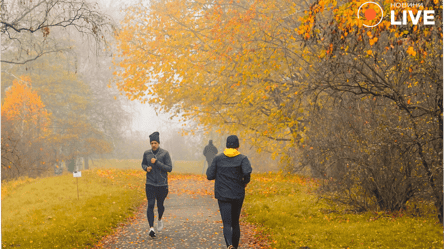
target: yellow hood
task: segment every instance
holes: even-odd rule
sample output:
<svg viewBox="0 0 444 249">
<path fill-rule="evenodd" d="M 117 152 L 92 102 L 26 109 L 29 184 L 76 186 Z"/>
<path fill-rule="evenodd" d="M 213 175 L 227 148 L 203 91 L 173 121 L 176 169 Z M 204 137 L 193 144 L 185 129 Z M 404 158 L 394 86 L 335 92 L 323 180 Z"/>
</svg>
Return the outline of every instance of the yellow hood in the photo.
<svg viewBox="0 0 444 249">
<path fill-rule="evenodd" d="M 237 150 L 233 148 L 227 148 L 224 150 L 224 154 L 228 157 L 234 157 L 240 154 L 241 153 Z"/>
</svg>

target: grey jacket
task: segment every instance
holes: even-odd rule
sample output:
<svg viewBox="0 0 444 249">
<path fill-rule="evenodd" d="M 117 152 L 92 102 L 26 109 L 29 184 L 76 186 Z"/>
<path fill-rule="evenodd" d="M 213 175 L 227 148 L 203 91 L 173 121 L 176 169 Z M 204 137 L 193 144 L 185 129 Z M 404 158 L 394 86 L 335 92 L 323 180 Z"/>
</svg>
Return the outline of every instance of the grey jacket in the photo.
<svg viewBox="0 0 444 249">
<path fill-rule="evenodd" d="M 159 147 L 155 156 L 152 151 L 153 150 L 148 150 L 144 152 L 142 164 L 141 165 L 144 171 L 146 171 L 148 166 L 152 167 L 151 171 L 146 173 L 146 184 L 157 186 L 168 186 L 168 172 L 172 172 L 172 162 L 169 153 L 165 150 Z M 157 158 L 156 162 L 152 165 L 151 161 L 152 158 Z"/>
<path fill-rule="evenodd" d="M 203 154 L 206 158 L 207 162 L 208 160 L 211 165 L 211 163 L 212 161 L 217 154 L 218 152 L 217 148 L 211 143 L 207 145 L 206 145 L 204 149 Z"/>
</svg>

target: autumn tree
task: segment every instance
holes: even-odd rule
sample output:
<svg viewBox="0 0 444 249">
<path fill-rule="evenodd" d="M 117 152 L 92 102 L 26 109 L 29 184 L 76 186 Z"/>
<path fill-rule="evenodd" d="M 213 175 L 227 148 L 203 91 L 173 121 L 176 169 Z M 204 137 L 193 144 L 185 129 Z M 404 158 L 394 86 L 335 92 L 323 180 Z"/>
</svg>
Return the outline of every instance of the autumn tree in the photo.
<svg viewBox="0 0 444 249">
<path fill-rule="evenodd" d="M 13 83 L 6 91 L 1 110 L 2 124 L 2 165 L 2 180 L 9 179 L 24 175 L 34 177 L 46 172 L 53 161 L 51 156 L 52 152 L 47 146 L 47 139 L 51 134 L 51 116 L 36 91 L 32 89 L 31 80 L 25 77 L 17 78 Z"/>
<path fill-rule="evenodd" d="M 71 62 L 61 56 L 59 57 L 43 57 L 34 62 L 30 62 L 25 66 L 17 65 L 3 68 L 2 81 L 2 90 L 5 90 L 10 84 L 15 75 L 29 75 L 33 80 L 33 86 L 40 95 L 42 100 L 52 117 L 52 134 L 48 139 L 48 143 L 47 147 L 53 149 L 53 157 L 60 168 L 62 160 L 66 162 L 82 157 L 86 157 L 100 154 L 109 153 L 113 148 L 112 144 L 113 140 L 111 135 L 106 132 L 114 123 L 112 119 L 100 120 L 96 114 L 105 115 L 112 106 L 106 107 L 99 100 L 95 99 L 90 86 L 80 79 L 73 69 L 69 69 L 72 67 Z"/>
<path fill-rule="evenodd" d="M 311 101 L 307 98 L 302 99 L 305 75 L 300 73 L 307 65 L 301 63 L 304 59 L 296 31 L 298 6 L 291 1 L 218 1 L 214 2 L 198 1 L 155 1 L 146 6 L 138 6 L 128 9 L 127 15 L 117 36 L 120 55 L 115 61 L 117 67 L 116 76 L 117 86 L 128 98 L 148 103 L 160 110 L 176 113 L 186 120 L 192 120 L 204 127 L 211 127 L 222 132 L 236 133 L 251 142 L 258 151 L 268 151 L 275 157 L 282 155 L 284 165 L 292 165 L 291 152 L 304 141 L 304 133 L 307 128 L 304 124 L 304 117 L 307 113 L 305 108 Z M 286 22 L 282 22 L 282 16 L 286 18 Z"/>
<path fill-rule="evenodd" d="M 317 177 L 326 179 L 327 184 L 322 187 L 323 196 L 353 206 L 358 210 L 379 209 L 383 210 L 398 211 L 414 196 L 418 197 L 427 192 L 422 186 L 427 182 L 424 169 L 416 163 L 415 148 L 410 145 L 408 136 L 398 134 L 399 130 L 409 124 L 404 120 L 399 118 L 397 111 L 385 108 L 384 100 L 373 99 L 365 100 L 351 96 L 344 95 L 331 104 L 332 108 L 317 108 L 312 111 L 310 122 L 312 129 L 307 135 L 311 138 L 308 143 L 310 147 L 305 152 L 305 157 L 301 160 L 302 164 L 310 167 L 312 173 Z"/>
<path fill-rule="evenodd" d="M 324 153 L 322 160 L 332 158 L 331 154 L 338 153 L 333 163 L 341 164 L 350 180 L 356 177 L 354 188 L 366 186 L 368 193 L 373 196 L 382 209 L 400 209 L 413 192 L 424 191 L 423 187 L 426 183 L 428 196 L 432 195 L 442 223 L 442 163 L 443 114 L 442 103 L 443 82 L 442 59 L 442 27 L 438 25 L 424 25 L 423 16 L 419 17 L 418 24 L 409 23 L 403 26 L 391 25 L 390 11 L 394 11 L 394 16 L 400 20 L 403 11 L 411 11 L 415 15 L 426 10 L 433 10 L 435 23 L 442 23 L 442 1 L 429 1 L 420 5 L 411 5 L 404 9 L 398 8 L 389 1 L 382 1 L 383 13 L 376 5 L 368 4 L 361 7 L 361 16 L 355 15 L 364 1 L 315 1 L 302 19 L 299 34 L 311 50 L 313 60 L 318 59 L 317 67 L 312 69 L 318 73 L 311 79 L 310 90 L 319 95 L 327 95 L 336 101 L 353 96 L 359 97 L 355 104 L 367 107 L 373 114 L 353 115 L 358 121 L 353 121 L 342 118 L 339 130 L 353 132 L 340 139 L 354 139 L 355 142 L 339 143 L 347 146 L 342 150 L 352 149 L 362 156 L 357 160 L 346 156 L 333 145 L 333 141 L 324 140 L 325 144 L 314 143 L 314 150 L 321 151 L 326 148 L 331 151 Z M 389 192 L 401 191 L 404 197 L 387 206 L 387 201 L 394 201 Z M 372 20 L 367 19 L 363 13 L 370 9 L 380 16 Z M 395 186 L 383 186 L 380 177 L 389 177 Z M 346 194 L 348 186 L 343 185 L 340 189 Z M 334 129 L 330 129 L 329 134 L 334 135 Z M 373 28 L 365 27 L 374 25 L 381 22 Z"/>
</svg>

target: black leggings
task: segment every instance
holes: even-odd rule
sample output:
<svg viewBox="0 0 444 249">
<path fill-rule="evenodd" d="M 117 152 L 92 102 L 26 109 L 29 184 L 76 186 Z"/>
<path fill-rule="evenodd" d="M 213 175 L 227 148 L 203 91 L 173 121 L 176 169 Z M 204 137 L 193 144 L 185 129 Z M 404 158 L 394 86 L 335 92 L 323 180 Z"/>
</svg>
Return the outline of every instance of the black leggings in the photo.
<svg viewBox="0 0 444 249">
<path fill-rule="evenodd" d="M 223 230 L 225 241 L 227 246 L 232 245 L 236 248 L 239 246 L 240 234 L 240 228 L 239 219 L 243 202 L 243 198 L 238 200 L 228 201 L 222 201 L 218 200 L 219 208 L 221 214 L 223 225 Z"/>
<path fill-rule="evenodd" d="M 147 215 L 148 222 L 150 227 L 153 227 L 154 221 L 154 208 L 156 199 L 157 199 L 158 217 L 159 221 L 162 217 L 165 209 L 164 206 L 164 201 L 168 194 L 168 186 L 154 186 L 147 184 L 146 185 L 146 194 L 148 202 Z"/>
</svg>

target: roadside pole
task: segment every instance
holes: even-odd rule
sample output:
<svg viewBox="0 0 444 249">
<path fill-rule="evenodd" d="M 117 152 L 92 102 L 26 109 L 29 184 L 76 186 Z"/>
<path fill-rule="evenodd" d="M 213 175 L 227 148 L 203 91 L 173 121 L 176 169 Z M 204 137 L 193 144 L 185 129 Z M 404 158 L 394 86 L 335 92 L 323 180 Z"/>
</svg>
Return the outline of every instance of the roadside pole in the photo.
<svg viewBox="0 0 444 249">
<path fill-rule="evenodd" d="M 78 201 L 79 199 L 79 193 L 78 180 L 80 176 L 81 178 L 81 171 L 74 171 L 73 173 L 73 177 L 77 178 L 77 189 Z"/>
</svg>

